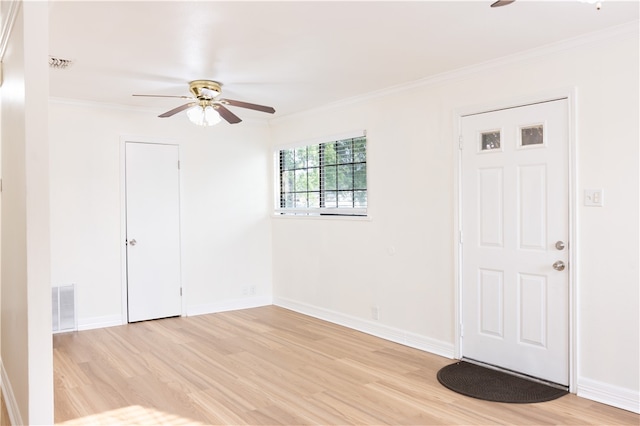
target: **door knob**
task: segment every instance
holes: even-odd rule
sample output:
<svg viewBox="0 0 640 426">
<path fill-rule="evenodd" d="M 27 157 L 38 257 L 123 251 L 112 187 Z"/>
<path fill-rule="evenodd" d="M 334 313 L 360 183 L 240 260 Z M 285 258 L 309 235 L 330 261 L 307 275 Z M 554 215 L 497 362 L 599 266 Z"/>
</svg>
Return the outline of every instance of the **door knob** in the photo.
<svg viewBox="0 0 640 426">
<path fill-rule="evenodd" d="M 555 248 L 558 250 L 563 250 L 565 247 L 565 243 L 562 241 L 557 241 L 555 244 Z"/>
<path fill-rule="evenodd" d="M 130 239 L 132 240 L 129 240 L 128 244 L 132 246 L 135 246 L 137 243 L 138 242 L 134 239 Z"/>
<path fill-rule="evenodd" d="M 553 268 L 554 269 L 558 271 L 562 271 L 565 269 L 565 265 L 564 262 L 559 260 L 559 261 L 554 262 L 552 266 Z"/>
</svg>

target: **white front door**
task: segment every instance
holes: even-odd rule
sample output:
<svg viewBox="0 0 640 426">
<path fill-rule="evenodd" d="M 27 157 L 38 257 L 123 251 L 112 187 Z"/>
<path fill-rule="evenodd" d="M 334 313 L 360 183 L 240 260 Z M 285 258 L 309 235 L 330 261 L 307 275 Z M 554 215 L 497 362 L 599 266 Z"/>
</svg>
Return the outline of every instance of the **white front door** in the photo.
<svg viewBox="0 0 640 426">
<path fill-rule="evenodd" d="M 176 316 L 181 315 L 180 242 L 179 175 L 179 157 L 178 146 L 172 145 L 127 142 L 125 146 L 126 184 L 127 292 L 128 318 L 129 322 Z"/>
<path fill-rule="evenodd" d="M 568 270 L 569 201 L 568 184 L 568 101 L 565 99 L 467 116 L 461 118 L 462 158 L 462 356 L 468 358 L 563 385 L 569 382 L 569 307 Z"/>
</svg>

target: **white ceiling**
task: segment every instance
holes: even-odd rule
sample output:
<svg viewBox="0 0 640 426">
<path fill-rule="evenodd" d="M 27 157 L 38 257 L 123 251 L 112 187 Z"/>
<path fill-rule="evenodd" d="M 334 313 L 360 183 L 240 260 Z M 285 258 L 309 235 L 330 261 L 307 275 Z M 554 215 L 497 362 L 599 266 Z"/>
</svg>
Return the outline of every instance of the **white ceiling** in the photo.
<svg viewBox="0 0 640 426">
<path fill-rule="evenodd" d="M 600 11 L 594 5 L 575 1 L 519 1 L 501 8 L 489 8 L 491 1 L 330 1 L 308 2 L 170 1 L 71 1 L 55 0 L 50 3 L 50 55 L 73 60 L 73 65 L 64 70 L 50 69 L 50 93 L 51 97 L 148 107 L 159 114 L 185 102 L 179 99 L 137 98 L 131 94 L 189 95 L 187 82 L 196 79 L 213 79 L 223 83 L 223 97 L 273 106 L 277 116 L 289 114 L 390 87 L 403 84 L 629 22 L 639 19 L 638 1 L 605 1 Z M 261 117 L 262 113 L 232 107 L 240 117 Z"/>
</svg>

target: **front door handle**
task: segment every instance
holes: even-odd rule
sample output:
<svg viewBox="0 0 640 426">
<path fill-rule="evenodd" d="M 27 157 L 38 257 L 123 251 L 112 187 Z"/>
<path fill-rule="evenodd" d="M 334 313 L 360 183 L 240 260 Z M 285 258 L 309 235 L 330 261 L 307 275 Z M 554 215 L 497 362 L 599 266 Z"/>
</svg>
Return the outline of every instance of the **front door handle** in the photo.
<svg viewBox="0 0 640 426">
<path fill-rule="evenodd" d="M 558 271 L 562 271 L 565 269 L 565 265 L 564 262 L 559 260 L 559 261 L 554 262 L 552 266 L 553 268 L 554 269 Z"/>
<path fill-rule="evenodd" d="M 132 239 L 128 241 L 128 244 L 131 246 L 135 246 L 137 243 L 138 242 L 134 239 Z"/>
</svg>

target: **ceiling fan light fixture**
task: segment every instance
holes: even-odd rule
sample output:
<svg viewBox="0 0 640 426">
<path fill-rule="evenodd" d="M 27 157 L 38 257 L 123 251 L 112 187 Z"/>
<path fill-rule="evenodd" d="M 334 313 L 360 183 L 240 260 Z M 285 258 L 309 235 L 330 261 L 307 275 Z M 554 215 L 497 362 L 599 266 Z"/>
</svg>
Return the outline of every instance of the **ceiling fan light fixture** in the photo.
<svg viewBox="0 0 640 426">
<path fill-rule="evenodd" d="M 190 121 L 195 124 L 201 126 L 212 126 L 218 124 L 221 120 L 220 114 L 216 110 L 212 105 L 204 104 L 206 105 L 198 105 L 191 108 L 187 111 L 187 115 Z"/>
</svg>

